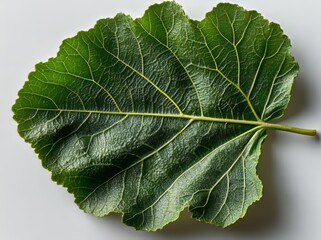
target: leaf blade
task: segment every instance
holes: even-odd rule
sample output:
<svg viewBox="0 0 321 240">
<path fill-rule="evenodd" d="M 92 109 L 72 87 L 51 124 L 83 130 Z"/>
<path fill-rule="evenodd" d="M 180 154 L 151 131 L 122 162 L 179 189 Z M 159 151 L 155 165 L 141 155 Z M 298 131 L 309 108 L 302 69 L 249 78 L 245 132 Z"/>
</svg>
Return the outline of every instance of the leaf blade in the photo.
<svg viewBox="0 0 321 240">
<path fill-rule="evenodd" d="M 299 68 L 289 52 L 290 43 L 278 25 L 270 24 L 257 13 L 229 4 L 219 4 L 200 22 L 189 19 L 180 6 L 173 1 L 151 6 L 142 18 L 134 20 L 123 14 L 118 14 L 115 18 L 100 20 L 95 27 L 87 32 L 79 32 L 76 37 L 64 41 L 56 58 L 36 65 L 36 71 L 31 73 L 13 108 L 20 135 L 34 147 L 45 168 L 51 171 L 53 180 L 66 187 L 75 197 L 75 201 L 84 211 L 102 216 L 114 211 L 124 213 L 123 222 L 138 229 L 155 230 L 176 219 L 184 208 L 189 207 L 194 218 L 224 227 L 243 217 L 248 206 L 262 196 L 262 185 L 255 172 L 262 142 L 266 136 L 261 119 L 268 120 L 281 116 L 288 102 L 290 89 Z M 252 59 L 256 64 L 248 64 L 247 59 Z M 266 63 L 273 60 L 276 64 Z"/>
</svg>

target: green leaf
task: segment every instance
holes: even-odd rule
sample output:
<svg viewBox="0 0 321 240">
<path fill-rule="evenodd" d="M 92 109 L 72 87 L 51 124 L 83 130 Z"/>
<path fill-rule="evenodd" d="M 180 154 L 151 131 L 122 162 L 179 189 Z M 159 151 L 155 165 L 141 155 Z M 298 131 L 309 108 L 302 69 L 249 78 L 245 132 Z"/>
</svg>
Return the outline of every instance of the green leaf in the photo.
<svg viewBox="0 0 321 240">
<path fill-rule="evenodd" d="M 97 216 L 104 216 L 111 212 L 123 212 L 123 222 L 140 230 L 156 230 L 177 219 L 184 208 L 189 208 L 193 218 L 225 227 L 244 216 L 248 207 L 262 196 L 262 185 L 256 173 L 261 145 L 266 136 L 266 129 L 270 128 L 310 135 L 314 135 L 315 131 L 267 123 L 267 121 L 281 117 L 289 101 L 292 83 L 298 72 L 298 66 L 290 53 L 290 42 L 276 23 L 270 23 L 255 11 L 247 11 L 236 5 L 224 3 L 217 6 L 201 21 L 195 21 L 188 18 L 180 6 L 173 1 L 151 6 L 140 19 L 133 20 L 130 16 L 119 14 L 111 19 L 100 19 L 95 27 L 63 42 L 56 57 L 45 63 L 39 63 L 19 93 L 19 97 L 13 108 L 19 133 L 38 153 L 44 167 L 50 171 L 54 181 L 68 188 L 80 208 Z"/>
</svg>

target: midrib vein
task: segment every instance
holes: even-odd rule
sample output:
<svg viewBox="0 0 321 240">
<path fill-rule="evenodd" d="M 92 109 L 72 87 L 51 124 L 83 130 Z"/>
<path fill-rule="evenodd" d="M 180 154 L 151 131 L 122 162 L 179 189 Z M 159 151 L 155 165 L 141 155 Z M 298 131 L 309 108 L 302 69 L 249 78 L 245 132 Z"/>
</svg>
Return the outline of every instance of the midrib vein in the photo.
<svg viewBox="0 0 321 240">
<path fill-rule="evenodd" d="M 132 112 L 128 112 L 106 111 L 94 110 L 72 109 L 44 109 L 29 107 L 24 107 L 17 110 L 25 110 L 30 109 L 28 110 L 47 111 L 63 112 L 76 113 L 88 113 L 92 114 L 113 115 L 123 115 L 132 116 L 153 117 L 170 118 L 187 119 L 195 121 L 219 122 L 224 123 L 234 123 L 239 124 L 254 125 L 259 126 L 266 122 L 263 122 L 248 120 L 231 119 L 225 118 L 218 118 L 202 116 L 198 116 L 186 114 L 182 114 L 160 113 L 154 113 Z"/>
<path fill-rule="evenodd" d="M 150 117 L 154 117 L 180 119 L 188 119 L 194 121 L 214 122 L 221 123 L 226 123 L 247 125 L 258 126 L 268 129 L 272 129 L 295 133 L 304 135 L 315 136 L 317 132 L 315 129 L 306 129 L 295 127 L 277 124 L 261 121 L 245 120 L 239 119 L 219 118 L 202 116 L 198 116 L 181 113 L 182 114 L 160 113 L 154 113 L 132 112 L 127 112 L 119 111 L 121 112 L 107 111 L 94 110 L 62 109 L 45 109 L 30 107 L 23 107 L 15 110 L 24 110 L 47 111 L 63 112 L 76 113 L 86 113 L 108 115 L 122 115 L 133 116 Z"/>
</svg>

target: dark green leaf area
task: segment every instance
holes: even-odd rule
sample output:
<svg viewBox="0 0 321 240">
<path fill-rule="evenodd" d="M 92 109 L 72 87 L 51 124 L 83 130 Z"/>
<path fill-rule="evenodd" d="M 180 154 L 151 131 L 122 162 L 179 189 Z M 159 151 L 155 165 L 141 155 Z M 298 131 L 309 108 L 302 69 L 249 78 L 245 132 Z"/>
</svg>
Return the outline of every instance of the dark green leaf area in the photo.
<svg viewBox="0 0 321 240">
<path fill-rule="evenodd" d="M 38 153 L 44 167 L 51 171 L 53 180 L 67 188 L 75 197 L 75 201 L 81 209 L 97 216 L 104 216 L 111 212 L 121 212 L 125 223 L 141 230 L 156 230 L 177 219 L 184 207 L 190 210 L 193 218 L 225 227 L 244 216 L 248 207 L 262 196 L 262 185 L 256 173 L 261 145 L 266 136 L 262 123 L 282 116 L 289 100 L 292 83 L 298 71 L 298 67 L 290 53 L 290 42 L 277 24 L 270 23 L 255 11 L 247 11 L 237 5 L 219 4 L 201 21 L 190 20 L 175 1 L 152 5 L 141 18 L 134 20 L 129 16 L 120 14 L 111 19 L 100 19 L 95 27 L 63 42 L 56 57 L 38 64 L 21 90 L 13 109 L 20 134 Z"/>
</svg>

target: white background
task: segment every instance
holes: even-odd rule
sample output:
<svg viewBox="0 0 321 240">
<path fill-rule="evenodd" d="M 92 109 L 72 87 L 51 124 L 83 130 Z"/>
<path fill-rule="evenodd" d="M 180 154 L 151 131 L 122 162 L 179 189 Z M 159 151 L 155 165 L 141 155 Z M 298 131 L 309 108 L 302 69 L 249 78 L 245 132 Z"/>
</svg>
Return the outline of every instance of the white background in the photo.
<svg viewBox="0 0 321 240">
<path fill-rule="evenodd" d="M 227 229 L 221 229 L 211 225 L 190 220 L 188 212 L 184 212 L 179 220 L 167 226 L 161 231 L 152 233 L 139 232 L 121 223 L 120 215 L 113 215 L 102 218 L 96 218 L 81 211 L 73 202 L 73 197 L 65 189 L 51 181 L 49 172 L 43 169 L 35 153 L 17 134 L 16 124 L 12 118 L 11 107 L 29 72 L 33 70 L 35 63 L 46 60 L 55 55 L 62 40 L 75 35 L 78 31 L 91 28 L 99 18 L 112 17 L 118 12 L 124 12 L 138 18 L 150 4 L 161 1 L 141 0 L 119 0 L 115 1 L 101 0 L 57 0 L 53 1 L 35 0 L 0 0 L 0 150 L 0 240 L 69 240 L 148 239 L 277 239 L 321 239 L 321 143 L 318 137 L 309 137 L 279 132 L 269 132 L 269 136 L 264 145 L 259 170 L 264 186 L 264 195 L 260 202 L 254 204 L 249 210 L 246 217 Z M 279 23 L 292 41 L 294 55 L 301 67 L 300 75 L 295 81 L 291 103 L 281 123 L 303 127 L 321 129 L 321 68 L 320 64 L 321 46 L 321 2 L 317 0 L 240 0 L 231 2 L 238 3 L 248 9 L 256 9 L 271 21 Z M 219 2 L 212 0 L 176 0 L 182 5 L 191 18 L 202 19 L 205 13 L 210 10 Z"/>
</svg>

